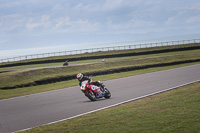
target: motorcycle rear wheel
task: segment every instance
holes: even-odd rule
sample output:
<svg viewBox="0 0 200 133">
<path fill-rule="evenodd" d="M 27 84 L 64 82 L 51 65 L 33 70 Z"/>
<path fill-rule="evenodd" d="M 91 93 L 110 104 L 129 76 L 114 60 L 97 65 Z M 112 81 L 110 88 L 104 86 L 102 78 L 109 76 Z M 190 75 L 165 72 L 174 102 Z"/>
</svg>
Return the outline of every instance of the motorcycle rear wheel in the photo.
<svg viewBox="0 0 200 133">
<path fill-rule="evenodd" d="M 86 91 L 85 94 L 91 101 L 96 101 L 97 100 L 95 95 L 94 92 L 90 93 L 89 91 Z"/>
</svg>

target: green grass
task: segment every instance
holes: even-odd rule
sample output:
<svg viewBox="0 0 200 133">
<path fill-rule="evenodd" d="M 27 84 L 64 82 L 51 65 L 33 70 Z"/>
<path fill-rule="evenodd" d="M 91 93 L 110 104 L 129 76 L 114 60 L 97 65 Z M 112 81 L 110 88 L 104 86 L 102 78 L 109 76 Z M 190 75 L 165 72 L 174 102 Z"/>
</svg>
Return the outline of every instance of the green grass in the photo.
<svg viewBox="0 0 200 133">
<path fill-rule="evenodd" d="M 159 47 L 145 48 L 137 49 L 121 50 L 103 51 L 96 52 L 92 53 L 88 53 L 73 55 L 60 56 L 52 57 L 41 58 L 35 59 L 25 60 L 13 62 L 0 63 L 0 66 L 3 65 L 9 64 L 22 63 L 37 61 L 51 60 L 60 59 L 68 59 L 72 58 L 87 57 L 93 56 L 108 55 L 122 54 L 127 53 L 136 53 L 149 51 L 156 50 L 164 50 L 168 49 L 181 48 L 179 47 L 185 48 L 195 46 L 199 46 L 200 44 L 198 43 L 194 44 L 187 44 L 181 45 L 165 46 Z M 0 71 L 8 70 L 19 69 L 27 68 L 38 67 L 49 66 L 58 65 L 62 65 L 62 62 L 58 63 L 49 63 L 45 64 L 29 65 L 18 66 L 16 67 L 0 68 Z"/>
<path fill-rule="evenodd" d="M 200 82 L 198 82 L 193 84 L 180 88 L 170 91 L 138 100 L 114 107 L 86 115 L 65 121 L 49 125 L 47 125 L 36 128 L 29 130 L 23 132 L 28 133 L 41 133 L 45 132 L 52 133 L 84 133 L 88 132 L 113 133 L 130 133 L 134 132 L 141 133 L 167 133 L 171 132 L 184 133 L 198 133 L 200 130 L 200 116 L 199 112 L 200 108 Z"/>
<path fill-rule="evenodd" d="M 111 132 L 115 133 L 118 132 L 145 132 L 149 133 L 156 132 L 184 132 L 198 132 L 200 129 L 200 117 L 199 113 L 200 107 L 200 91 L 199 93 L 200 83 L 195 83 L 195 84 L 179 89 L 174 90 L 169 92 L 153 96 L 108 109 L 90 114 L 66 121 L 33 129 L 25 132 L 37 133 L 44 132 L 57 132 L 61 133 L 70 132 L 104 132 L 102 133 Z M 158 63 L 172 61 L 191 59 L 199 59 L 200 55 L 199 50 L 192 50 L 188 51 L 174 52 L 129 57 L 109 58 L 107 63 L 99 63 L 99 60 L 88 60 L 73 62 L 69 62 L 72 64 L 91 63 L 95 62 L 94 64 L 81 66 L 84 68 L 71 66 L 69 67 L 48 68 L 42 69 L 30 70 L 11 72 L 0 74 L 0 86 L 11 85 L 32 82 L 35 80 L 57 76 L 59 76 L 81 72 L 84 72 L 115 68 L 139 65 L 151 63 Z M 69 81 L 65 81 L 44 85 L 35 86 L 6 90 L 0 90 L 0 99 L 4 99 L 19 96 L 25 95 L 69 87 L 78 85 L 78 80 L 71 80 Z M 160 67 L 134 71 L 91 77 L 95 80 L 102 80 L 102 81 L 147 73 L 196 64 L 199 64 L 200 62 L 190 63 L 171 66 Z M 105 54 L 105 52 L 99 52 L 95 53 L 89 53 L 82 55 L 76 55 L 59 57 L 47 58 L 49 59 L 75 57 L 96 55 L 101 54 Z M 21 68 L 28 68 L 46 66 L 53 66 L 58 64 L 51 63 L 53 64 L 49 64 L 21 66 Z M 111 51 L 106 53 L 112 54 L 122 52 L 127 53 L 133 50 L 126 50 L 124 51 Z M 138 49 L 133 52 L 138 52 L 153 49 Z M 10 69 L 21 69 L 16 67 L 11 68 L 5 68 L 5 70 Z M 162 49 L 165 47 L 158 47 L 154 49 Z M 45 59 L 34 59 L 37 60 L 47 60 Z M 177 45 L 172 47 L 178 47 Z"/>
<path fill-rule="evenodd" d="M 84 73 L 87 72 L 112 69 L 124 67 L 137 66 L 155 63 L 163 63 L 167 62 L 184 60 L 191 59 L 199 59 L 200 55 L 200 50 L 187 50 L 189 51 L 169 52 L 168 53 L 152 54 L 126 57 L 110 58 L 107 59 L 108 63 L 101 63 L 99 59 L 93 60 L 86 60 L 80 61 L 70 62 L 70 64 L 80 64 L 77 66 L 57 67 L 28 70 L 22 70 L 4 73 L 0 73 L 0 88 L 5 87 L 30 83 L 34 83 L 37 80 L 49 78 L 54 77 L 65 76 L 79 73 L 80 72 Z M 19 96 L 36 93 L 68 87 L 77 85 L 77 80 L 67 81 L 59 82 L 51 84 L 35 86 L 20 88 L 4 90 L 0 89 L 0 99 L 2 99 Z M 111 74 L 105 76 L 103 75 L 95 77 L 95 80 L 107 80 L 111 79 L 124 77 L 129 76 L 145 73 L 162 70 L 193 64 L 199 64 L 199 62 L 194 63 L 185 64 L 155 68 L 119 73 Z M 112 54 L 132 52 L 140 52 L 156 50 L 174 48 L 186 47 L 191 46 L 197 46 L 200 44 L 192 44 L 190 45 L 183 45 L 175 46 L 161 47 L 142 49 L 128 50 L 124 50 L 104 52 L 88 53 L 81 55 L 71 55 L 70 57 L 90 56 L 96 54 L 100 55 L 107 54 Z M 41 65 L 34 65 L 28 66 L 19 66 L 23 68 L 30 67 L 41 67 Z M 48 65 L 51 66 L 56 64 L 41 64 L 44 66 Z M 88 65 L 83 65 L 83 63 L 93 63 Z M 55 58 L 62 58 L 60 57 L 52 57 Z M 4 69 L 10 69 L 9 67 Z M 15 67 L 11 69 L 16 69 Z"/>
<path fill-rule="evenodd" d="M 5 99 L 20 96 L 26 95 L 43 92 L 48 91 L 65 88 L 73 86 L 78 86 L 78 81 L 76 80 L 70 80 L 68 81 L 64 81 L 50 84 L 44 85 L 34 86 L 21 88 L 13 89 L 4 90 L 0 89 L 0 99 Z M 199 64 L 200 62 L 196 62 L 198 63 L 190 63 L 177 65 L 171 66 L 160 67 L 154 68 L 145 69 L 141 70 L 133 71 L 118 73 L 106 75 L 96 76 L 92 77 L 93 79 L 99 81 L 97 80 L 103 81 L 110 80 L 118 78 L 121 78 L 131 76 L 148 73 L 158 71 L 180 67 L 197 64 Z"/>
<path fill-rule="evenodd" d="M 163 63 L 175 61 L 182 61 L 192 59 L 199 59 L 200 55 L 200 52 L 196 53 L 196 49 L 193 54 L 193 51 L 190 51 L 190 54 L 180 54 L 168 55 L 147 57 L 135 59 L 126 59 L 114 61 L 110 61 L 105 63 L 95 63 L 91 64 L 74 66 L 62 67 L 45 68 L 41 69 L 28 70 L 9 72 L 0 74 L 0 88 L 5 87 L 11 87 L 17 85 L 32 83 L 36 82 L 35 81 L 47 78 L 50 78 L 62 76 L 72 75 L 76 74 L 80 72 L 85 73 L 89 72 L 93 72 L 101 70 L 101 71 L 106 70 L 120 68 L 124 67 L 137 66 L 152 64 L 157 63 Z"/>
<path fill-rule="evenodd" d="M 172 55 L 180 55 L 178 54 L 190 55 L 191 53 L 194 54 L 199 54 L 200 50 L 189 50 L 187 51 L 171 52 L 163 53 L 159 54 L 155 54 L 135 56 L 124 57 L 112 58 L 107 58 L 107 61 L 114 61 L 128 59 L 137 59 L 149 57 L 163 56 Z M 63 63 L 59 62 L 61 63 L 50 63 L 40 64 L 30 65 L 26 65 L 11 67 L 0 68 L 0 71 L 14 70 L 19 69 L 34 68 L 41 67 L 58 66 L 58 65 L 62 66 Z M 68 63 L 71 65 L 79 64 L 88 63 L 97 63 L 101 61 L 101 59 L 92 59 L 94 60 L 90 60 L 74 61 Z"/>
</svg>

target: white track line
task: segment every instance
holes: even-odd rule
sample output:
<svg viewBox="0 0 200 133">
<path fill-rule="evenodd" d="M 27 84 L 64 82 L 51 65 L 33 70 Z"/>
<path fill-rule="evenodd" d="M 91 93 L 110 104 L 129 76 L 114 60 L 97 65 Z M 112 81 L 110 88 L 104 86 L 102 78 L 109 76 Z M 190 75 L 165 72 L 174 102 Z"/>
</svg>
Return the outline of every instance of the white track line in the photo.
<svg viewBox="0 0 200 133">
<path fill-rule="evenodd" d="M 95 112 L 109 108 L 123 104 L 133 101 L 147 97 L 161 93 L 169 91 L 175 89 L 191 84 L 196 82 L 200 82 L 200 80 L 195 80 L 197 81 L 194 81 L 184 84 L 174 87 L 170 88 L 160 91 L 149 94 L 139 97 L 135 98 L 125 101 L 115 104 L 108 106 L 98 109 L 84 113 L 77 115 L 71 117 L 56 121 L 41 125 L 41 126 L 48 125 L 60 122 L 71 119 L 81 116 Z M 36 127 L 32 127 L 30 128 L 25 129 L 18 131 L 15 132 L 25 131 L 33 128 L 37 128 Z"/>
</svg>

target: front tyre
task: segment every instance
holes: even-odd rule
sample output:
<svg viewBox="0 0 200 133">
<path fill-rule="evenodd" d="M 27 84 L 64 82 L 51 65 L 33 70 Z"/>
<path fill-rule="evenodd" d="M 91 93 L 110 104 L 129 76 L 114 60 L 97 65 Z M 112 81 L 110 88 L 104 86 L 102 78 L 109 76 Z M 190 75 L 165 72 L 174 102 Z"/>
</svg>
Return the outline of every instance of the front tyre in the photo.
<svg viewBox="0 0 200 133">
<path fill-rule="evenodd" d="M 90 93 L 89 91 L 86 91 L 85 94 L 91 101 L 96 101 L 97 100 L 95 95 L 94 92 Z"/>
<path fill-rule="evenodd" d="M 106 93 L 104 97 L 107 99 L 108 99 L 112 96 L 111 95 L 110 91 L 106 88 L 104 88 Z"/>
</svg>

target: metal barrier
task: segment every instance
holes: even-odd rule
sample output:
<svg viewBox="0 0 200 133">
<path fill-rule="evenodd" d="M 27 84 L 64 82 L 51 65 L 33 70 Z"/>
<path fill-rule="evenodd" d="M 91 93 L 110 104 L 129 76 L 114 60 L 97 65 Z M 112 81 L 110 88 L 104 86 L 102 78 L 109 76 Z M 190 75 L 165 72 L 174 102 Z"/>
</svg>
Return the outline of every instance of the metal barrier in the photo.
<svg viewBox="0 0 200 133">
<path fill-rule="evenodd" d="M 133 45 L 117 46 L 109 47 L 95 48 L 87 49 L 77 50 L 67 51 L 57 52 L 49 53 L 37 54 L 21 56 L 9 58 L 4 59 L 0 59 L 0 63 L 7 62 L 11 62 L 24 60 L 40 58 L 51 57 L 59 56 L 70 55 L 81 54 L 85 53 L 89 53 L 101 51 L 121 50 L 133 49 L 144 48 L 154 47 L 167 46 L 174 45 L 187 44 L 200 43 L 200 39 L 193 39 L 191 40 L 187 40 L 175 41 L 163 42 L 153 43 L 137 44 Z"/>
</svg>

